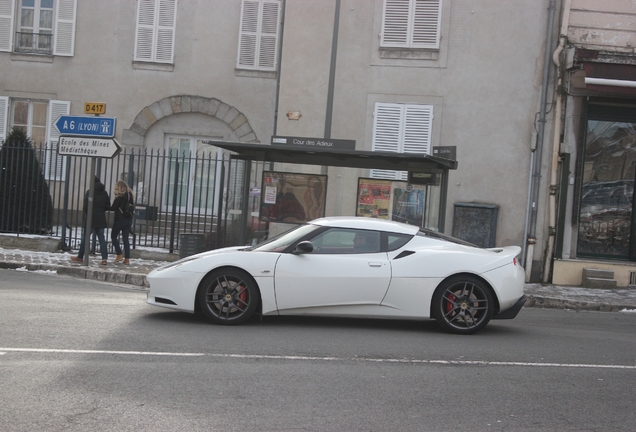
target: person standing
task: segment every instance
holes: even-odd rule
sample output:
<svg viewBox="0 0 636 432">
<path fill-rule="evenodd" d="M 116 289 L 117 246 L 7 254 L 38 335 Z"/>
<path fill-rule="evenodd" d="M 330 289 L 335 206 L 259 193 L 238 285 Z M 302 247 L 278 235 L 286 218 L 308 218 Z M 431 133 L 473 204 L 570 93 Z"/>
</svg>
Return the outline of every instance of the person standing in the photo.
<svg viewBox="0 0 636 432">
<path fill-rule="evenodd" d="M 126 182 L 120 180 L 115 185 L 114 191 L 115 197 L 112 206 L 108 209 L 115 212 L 114 222 L 111 231 L 111 240 L 117 254 L 114 262 L 122 262 L 127 265 L 130 264 L 130 247 L 129 236 L 132 228 L 134 201 L 133 193 Z M 122 254 L 122 250 L 118 238 L 121 231 L 124 249 Z"/>
<path fill-rule="evenodd" d="M 100 245 L 100 251 L 102 259 L 101 264 L 106 266 L 108 256 L 107 243 L 103 232 L 108 225 L 106 217 L 106 212 L 110 207 L 110 198 L 98 176 L 95 176 L 92 219 L 91 222 L 91 232 L 96 234 Z M 83 212 L 84 212 L 84 226 L 82 232 L 82 236 L 80 248 L 77 257 L 71 257 L 71 260 L 77 262 L 83 262 L 86 237 L 86 224 L 88 209 L 89 190 L 85 192 Z"/>
</svg>

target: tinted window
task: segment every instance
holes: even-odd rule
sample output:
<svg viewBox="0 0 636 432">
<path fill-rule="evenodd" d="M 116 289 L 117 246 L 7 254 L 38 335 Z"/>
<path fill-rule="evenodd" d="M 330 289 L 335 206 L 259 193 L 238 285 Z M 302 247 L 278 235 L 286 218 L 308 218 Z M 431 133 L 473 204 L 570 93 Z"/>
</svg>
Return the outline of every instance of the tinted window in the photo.
<svg viewBox="0 0 636 432">
<path fill-rule="evenodd" d="M 335 228 L 332 228 L 318 235 L 311 240 L 314 247 L 313 254 L 342 254 L 365 253 L 372 253 L 380 251 L 380 232 L 375 231 Z"/>
<path fill-rule="evenodd" d="M 388 244 L 388 251 L 392 251 L 396 250 L 400 248 L 410 241 L 413 236 L 404 234 L 389 233 L 387 234 Z"/>
</svg>

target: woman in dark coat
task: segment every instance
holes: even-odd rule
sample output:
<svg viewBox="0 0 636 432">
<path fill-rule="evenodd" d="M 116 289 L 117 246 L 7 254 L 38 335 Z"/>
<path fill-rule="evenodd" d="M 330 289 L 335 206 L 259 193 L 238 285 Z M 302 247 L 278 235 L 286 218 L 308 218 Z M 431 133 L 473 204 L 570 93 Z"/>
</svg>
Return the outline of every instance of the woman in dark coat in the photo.
<svg viewBox="0 0 636 432">
<path fill-rule="evenodd" d="M 99 178 L 95 176 L 92 219 L 91 222 L 91 231 L 96 234 L 100 244 L 100 251 L 102 259 L 101 264 L 106 266 L 108 257 L 107 244 L 103 230 L 108 227 L 106 216 L 106 210 L 110 209 L 110 198 Z M 83 262 L 86 235 L 85 234 L 86 223 L 83 228 L 82 239 L 79 252 L 77 257 L 70 258 L 76 262 Z M 88 209 L 88 199 L 89 191 L 87 191 L 84 198 L 84 223 L 86 220 Z"/>
<path fill-rule="evenodd" d="M 128 211 L 128 204 L 134 204 L 134 198 L 132 192 L 126 182 L 120 180 L 115 185 L 114 193 L 115 197 L 113 205 L 108 209 L 115 212 L 114 223 L 111 232 L 111 240 L 117 254 L 115 262 L 121 262 L 123 259 L 123 264 L 130 264 L 130 247 L 129 236 L 132 228 L 133 214 Z M 117 237 L 121 231 L 124 248 L 122 257 L 122 250 Z"/>
</svg>

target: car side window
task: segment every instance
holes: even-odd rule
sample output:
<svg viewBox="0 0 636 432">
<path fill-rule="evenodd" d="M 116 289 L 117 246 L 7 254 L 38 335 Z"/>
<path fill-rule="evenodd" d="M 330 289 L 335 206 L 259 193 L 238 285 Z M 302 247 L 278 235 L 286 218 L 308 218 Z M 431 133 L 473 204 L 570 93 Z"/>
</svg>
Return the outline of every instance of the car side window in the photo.
<svg viewBox="0 0 636 432">
<path fill-rule="evenodd" d="M 410 241 L 413 237 L 413 235 L 403 234 L 392 233 L 388 233 L 387 238 L 388 247 L 387 251 L 392 251 L 396 250 L 400 248 Z"/>
<path fill-rule="evenodd" d="M 347 254 L 380 252 L 380 232 L 376 231 L 348 229 L 332 228 L 318 235 L 311 240 L 314 247 L 313 254 Z"/>
</svg>

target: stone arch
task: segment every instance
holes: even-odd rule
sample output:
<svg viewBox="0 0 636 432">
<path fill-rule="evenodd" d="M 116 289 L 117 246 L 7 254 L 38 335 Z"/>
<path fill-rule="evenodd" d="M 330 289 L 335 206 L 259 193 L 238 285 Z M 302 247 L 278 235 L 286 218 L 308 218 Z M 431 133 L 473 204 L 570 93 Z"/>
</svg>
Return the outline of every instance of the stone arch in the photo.
<svg viewBox="0 0 636 432">
<path fill-rule="evenodd" d="M 136 117 L 129 129 L 122 130 L 122 144 L 126 146 L 136 146 L 140 147 L 144 145 L 144 138 L 150 127 L 163 118 L 176 114 L 187 113 L 199 113 L 214 117 L 226 123 L 239 137 L 240 142 L 249 143 L 258 143 L 257 137 L 244 114 L 235 108 L 215 98 L 209 98 L 198 96 L 178 95 L 164 98 L 142 109 Z"/>
</svg>

